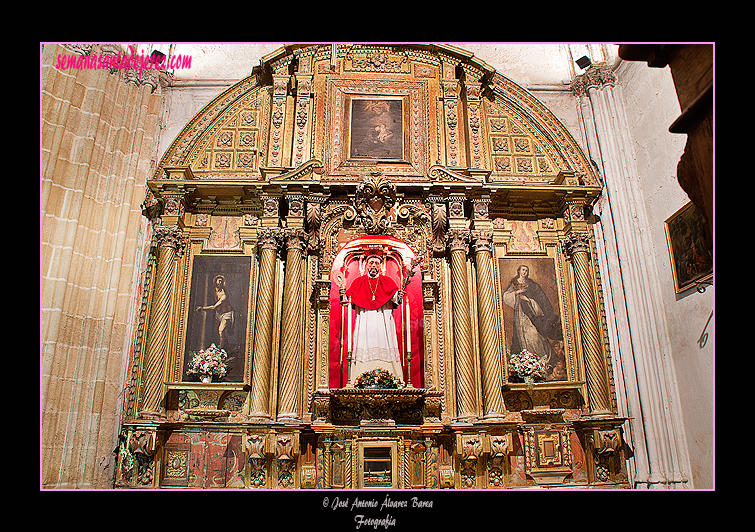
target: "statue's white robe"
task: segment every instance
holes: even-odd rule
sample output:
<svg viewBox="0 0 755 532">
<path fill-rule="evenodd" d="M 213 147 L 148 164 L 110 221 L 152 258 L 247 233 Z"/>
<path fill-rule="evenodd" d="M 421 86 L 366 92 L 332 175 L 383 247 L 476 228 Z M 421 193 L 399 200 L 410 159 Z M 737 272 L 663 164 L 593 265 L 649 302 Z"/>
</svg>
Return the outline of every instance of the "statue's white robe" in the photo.
<svg viewBox="0 0 755 532">
<path fill-rule="evenodd" d="M 353 333 L 351 379 L 353 383 L 364 372 L 380 367 L 392 373 L 402 383 L 404 382 L 396 325 L 393 315 L 393 303 L 397 303 L 397 297 L 395 294 L 392 301 L 376 309 L 372 310 L 356 307 L 356 316 Z"/>
</svg>

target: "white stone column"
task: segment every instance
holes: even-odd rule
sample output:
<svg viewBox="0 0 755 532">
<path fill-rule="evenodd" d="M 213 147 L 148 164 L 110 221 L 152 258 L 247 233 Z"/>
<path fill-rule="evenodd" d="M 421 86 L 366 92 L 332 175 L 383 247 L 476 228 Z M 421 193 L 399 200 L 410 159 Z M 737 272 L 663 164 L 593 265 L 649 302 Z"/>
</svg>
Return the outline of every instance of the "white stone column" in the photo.
<svg viewBox="0 0 755 532">
<path fill-rule="evenodd" d="M 601 219 L 598 246 L 602 269 L 608 273 L 605 294 L 609 329 L 615 329 L 610 336 L 617 386 L 617 394 L 624 393 L 617 401 L 629 419 L 629 434 L 634 454 L 634 485 L 639 488 L 676 487 L 689 487 L 690 471 L 688 450 L 684 433 L 674 370 L 670 357 L 671 349 L 659 294 L 661 293 L 647 219 L 634 160 L 633 146 L 626 120 L 622 97 L 615 74 L 604 64 L 595 64 L 575 79 L 572 88 L 579 97 L 590 158 L 596 163 L 604 178 L 604 195 L 595 206 Z"/>
</svg>

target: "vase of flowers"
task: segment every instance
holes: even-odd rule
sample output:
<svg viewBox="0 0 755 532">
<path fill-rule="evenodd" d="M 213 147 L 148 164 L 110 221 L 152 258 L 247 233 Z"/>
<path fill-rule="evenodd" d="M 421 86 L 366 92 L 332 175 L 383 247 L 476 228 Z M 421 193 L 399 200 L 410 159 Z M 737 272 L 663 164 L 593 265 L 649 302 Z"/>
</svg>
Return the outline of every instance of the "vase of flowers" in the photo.
<svg viewBox="0 0 755 532">
<path fill-rule="evenodd" d="M 545 368 L 538 355 L 537 355 L 525 349 L 518 353 L 510 356 L 510 376 L 513 380 L 525 382 L 529 387 L 533 387 L 535 382 L 541 382 L 546 380 Z"/>
<path fill-rule="evenodd" d="M 214 343 L 208 348 L 192 353 L 192 358 L 189 364 L 188 373 L 198 375 L 200 379 L 203 383 L 211 383 L 213 378 L 221 378 L 226 375 L 228 368 L 227 363 L 229 359 L 227 353 L 224 349 L 217 347 Z"/>
<path fill-rule="evenodd" d="M 398 381 L 394 375 L 386 370 L 379 367 L 363 373 L 356 380 L 354 386 L 357 388 L 381 388 L 394 389 L 398 387 Z"/>
</svg>

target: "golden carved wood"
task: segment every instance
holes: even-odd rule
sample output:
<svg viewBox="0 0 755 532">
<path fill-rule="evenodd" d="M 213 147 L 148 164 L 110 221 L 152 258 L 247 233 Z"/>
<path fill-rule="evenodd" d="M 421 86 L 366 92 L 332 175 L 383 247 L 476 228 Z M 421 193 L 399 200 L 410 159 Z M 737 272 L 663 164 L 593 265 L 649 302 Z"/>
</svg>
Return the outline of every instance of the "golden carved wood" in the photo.
<svg viewBox="0 0 755 532">
<path fill-rule="evenodd" d="M 602 190 L 598 177 L 568 130 L 531 94 L 463 51 L 440 45 L 292 45 L 266 58 L 258 69 L 209 103 L 178 135 L 156 169 L 144 208 L 162 229 L 175 226 L 195 254 L 236 254 L 252 257 L 244 380 L 233 392 L 233 401 L 209 407 L 170 410 L 170 428 L 159 419 L 149 420 L 157 442 L 155 456 L 165 464 L 154 471 L 170 483 L 185 482 L 183 462 L 200 448 L 159 447 L 174 432 L 185 435 L 199 429 L 221 442 L 243 437 L 243 484 L 251 488 L 359 488 L 376 481 L 402 488 L 508 488 L 522 486 L 621 482 L 620 420 L 614 411 L 596 285 L 589 248 L 586 210 Z M 335 258 L 364 237 L 395 239 L 419 260 L 419 317 L 424 331 L 421 387 L 371 392 L 331 387 L 330 374 L 341 369 L 330 356 L 331 342 L 341 341 L 340 306 L 333 303 Z M 525 385 L 507 383 L 507 340 L 502 299 L 508 279 L 502 279 L 500 260 L 531 258 L 552 260 L 567 363 L 562 380 Z M 185 307 L 187 282 L 171 282 L 188 276 L 188 261 L 176 261 L 179 244 L 159 248 L 148 316 L 140 411 L 160 413 L 165 387 L 178 389 L 185 336 Z M 382 100 L 401 103 L 402 159 L 354 157 L 349 148 L 353 103 Z M 220 216 L 234 217 L 239 237 L 226 247 L 213 225 Z M 224 384 L 212 384 L 207 395 L 216 396 Z M 581 441 L 595 442 L 596 450 L 583 449 Z M 599 423 L 586 414 L 601 414 Z M 208 464 L 221 458 L 205 455 Z"/>
</svg>

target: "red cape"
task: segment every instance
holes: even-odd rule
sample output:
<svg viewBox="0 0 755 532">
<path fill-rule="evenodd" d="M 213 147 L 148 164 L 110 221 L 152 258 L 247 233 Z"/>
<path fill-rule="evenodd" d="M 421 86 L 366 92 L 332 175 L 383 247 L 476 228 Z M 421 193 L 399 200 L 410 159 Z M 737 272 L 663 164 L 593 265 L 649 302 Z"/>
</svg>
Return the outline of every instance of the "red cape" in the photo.
<svg viewBox="0 0 755 532">
<path fill-rule="evenodd" d="M 354 280 L 347 291 L 347 295 L 351 297 L 354 305 L 367 309 L 376 309 L 390 301 L 394 294 L 398 291 L 398 287 L 392 279 L 383 275 L 379 275 L 377 279 L 377 287 L 375 280 L 370 279 L 368 275 L 364 275 Z M 373 300 L 373 289 L 374 288 L 375 299 Z M 371 282 L 371 286 L 367 284 Z"/>
</svg>

